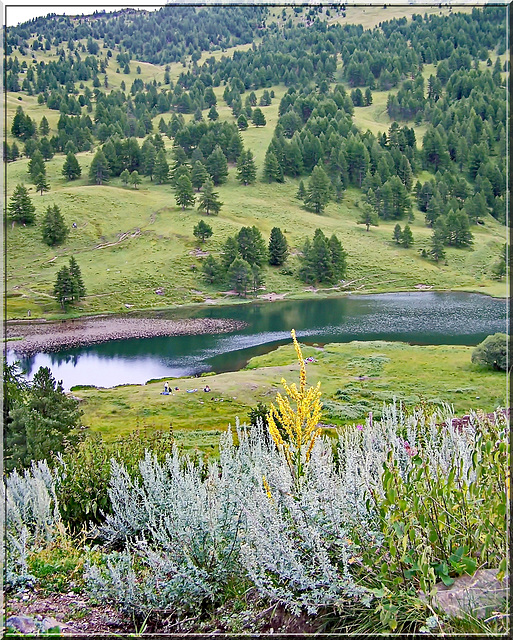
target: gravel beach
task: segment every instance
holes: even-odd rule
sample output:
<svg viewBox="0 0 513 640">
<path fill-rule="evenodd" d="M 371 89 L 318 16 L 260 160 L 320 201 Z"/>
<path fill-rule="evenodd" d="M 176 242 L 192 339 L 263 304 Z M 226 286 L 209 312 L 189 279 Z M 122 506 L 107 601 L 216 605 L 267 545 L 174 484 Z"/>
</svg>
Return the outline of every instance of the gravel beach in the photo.
<svg viewBox="0 0 513 640">
<path fill-rule="evenodd" d="M 221 319 L 170 320 L 145 318 L 97 318 L 69 320 L 60 322 L 8 322 L 5 327 L 5 335 L 6 339 L 22 338 L 5 342 L 5 348 L 25 356 L 30 356 L 40 352 L 50 352 L 105 342 L 113 340 L 213 333 L 227 333 L 245 328 L 245 323 L 240 321 Z"/>
</svg>

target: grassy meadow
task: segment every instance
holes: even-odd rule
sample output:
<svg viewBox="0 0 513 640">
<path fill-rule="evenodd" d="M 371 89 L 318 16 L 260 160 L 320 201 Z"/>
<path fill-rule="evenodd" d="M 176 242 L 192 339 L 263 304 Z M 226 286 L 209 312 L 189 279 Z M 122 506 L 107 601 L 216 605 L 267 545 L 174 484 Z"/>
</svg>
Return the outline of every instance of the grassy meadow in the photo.
<svg viewBox="0 0 513 640">
<path fill-rule="evenodd" d="M 366 420 L 370 410 L 379 418 L 384 402 L 401 401 L 410 409 L 421 404 L 429 405 L 452 404 L 457 415 L 463 415 L 472 409 L 490 412 L 507 403 L 506 376 L 499 372 L 484 370 L 470 363 L 472 347 L 458 346 L 417 346 L 381 341 L 328 344 L 323 347 L 303 346 L 304 358 L 313 357 L 315 361 L 307 364 L 307 383 L 314 386 L 320 380 L 324 405 L 323 424 L 335 426 Z M 269 405 L 282 388 L 281 379 L 285 377 L 286 383 L 298 382 L 299 368 L 292 343 L 252 359 L 242 371 L 170 380 L 179 390 L 168 396 L 162 395 L 164 380 L 152 381 L 144 385 L 125 385 L 108 389 L 76 387 L 71 392 L 82 400 L 83 424 L 109 441 L 120 439 L 136 429 L 144 431 L 167 430 L 172 426 L 177 442 L 186 449 L 199 449 L 212 454 L 217 454 L 219 434 L 239 418 L 240 422 L 249 422 L 248 413 L 259 402 Z M 211 388 L 210 394 L 202 391 L 206 384 Z M 191 394 L 187 389 L 198 389 Z"/>
</svg>

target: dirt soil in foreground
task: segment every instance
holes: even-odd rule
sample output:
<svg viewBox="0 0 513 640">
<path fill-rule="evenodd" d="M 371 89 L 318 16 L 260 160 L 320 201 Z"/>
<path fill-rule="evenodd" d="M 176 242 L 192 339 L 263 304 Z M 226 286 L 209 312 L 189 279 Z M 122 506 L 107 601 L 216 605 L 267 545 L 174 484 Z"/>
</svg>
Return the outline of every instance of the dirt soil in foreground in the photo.
<svg viewBox="0 0 513 640">
<path fill-rule="evenodd" d="M 21 355 L 30 356 L 40 352 L 48 352 L 122 339 L 159 337 L 183 335 L 196 335 L 210 333 L 227 333 L 239 330 L 246 326 L 244 322 L 226 319 L 217 319 L 207 318 L 203 319 L 173 320 L 145 318 L 117 318 L 97 317 L 96 318 L 69 320 L 58 322 L 7 322 L 5 328 L 5 336 L 8 340 L 17 339 L 6 343 L 6 348 L 14 350 Z"/>
</svg>

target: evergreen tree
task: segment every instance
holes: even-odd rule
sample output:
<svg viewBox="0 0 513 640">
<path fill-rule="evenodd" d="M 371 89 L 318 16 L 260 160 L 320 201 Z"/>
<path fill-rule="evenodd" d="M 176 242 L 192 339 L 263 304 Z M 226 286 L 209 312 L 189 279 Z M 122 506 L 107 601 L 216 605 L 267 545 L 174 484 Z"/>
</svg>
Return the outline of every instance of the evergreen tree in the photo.
<svg viewBox="0 0 513 640">
<path fill-rule="evenodd" d="M 101 185 L 109 181 L 109 170 L 107 160 L 103 152 L 100 148 L 96 153 L 91 163 L 89 174 L 89 180 L 97 185 Z"/>
<path fill-rule="evenodd" d="M 263 286 L 264 282 L 263 273 L 261 268 L 257 265 L 251 265 L 250 281 L 251 287 L 253 291 L 254 295 L 256 295 L 259 289 Z"/>
<path fill-rule="evenodd" d="M 194 164 L 192 170 L 191 177 L 191 181 L 194 188 L 199 191 L 209 176 L 209 175 L 204 165 L 201 161 L 197 160 Z"/>
<path fill-rule="evenodd" d="M 210 253 L 204 260 L 202 264 L 202 269 L 203 275 L 207 283 L 212 284 L 219 283 L 221 279 L 222 273 L 222 268 L 220 265 Z"/>
<path fill-rule="evenodd" d="M 202 220 L 200 220 L 196 226 L 195 224 L 193 231 L 193 235 L 202 243 L 213 235 L 213 231 L 211 226 Z"/>
<path fill-rule="evenodd" d="M 54 157 L 54 153 L 53 148 L 49 140 L 44 136 L 39 142 L 39 149 L 42 155 L 44 160 L 47 161 Z"/>
<path fill-rule="evenodd" d="M 393 234 L 393 238 L 397 244 L 399 244 L 401 240 L 402 234 L 401 226 L 397 223 L 394 228 Z"/>
<path fill-rule="evenodd" d="M 321 214 L 324 210 L 330 199 L 331 186 L 329 178 L 321 165 L 319 164 L 314 168 L 308 184 L 307 194 L 305 202 L 306 206 L 317 214 Z"/>
<path fill-rule="evenodd" d="M 225 272 L 227 271 L 229 267 L 236 258 L 238 254 L 238 246 L 237 237 L 229 236 L 225 242 L 223 248 L 222 264 Z"/>
<path fill-rule="evenodd" d="M 252 116 L 252 120 L 253 124 L 257 127 L 266 125 L 266 119 L 262 111 L 259 107 L 255 107 L 257 108 L 253 109 Z"/>
<path fill-rule="evenodd" d="M 378 226 L 379 222 L 378 216 L 376 212 L 368 203 L 364 203 L 362 212 L 358 221 L 358 224 L 362 224 L 366 225 L 366 231 L 368 232 L 371 225 L 374 226 Z"/>
<path fill-rule="evenodd" d="M 367 89 L 365 91 L 364 100 L 364 104 L 365 106 L 369 106 L 371 105 L 373 101 L 371 89 L 368 86 Z"/>
<path fill-rule="evenodd" d="M 75 291 L 73 279 L 70 274 L 69 268 L 67 266 L 63 266 L 57 274 L 57 278 L 54 287 L 53 294 L 61 306 L 62 310 L 66 311 L 68 305 L 72 303 L 75 295 Z"/>
<path fill-rule="evenodd" d="M 150 177 L 150 181 L 153 181 L 153 177 L 156 161 L 157 151 L 150 139 L 146 139 L 141 148 L 141 161 L 142 171 L 144 175 Z"/>
<path fill-rule="evenodd" d="M 46 192 L 50 190 L 50 188 L 46 175 L 46 173 L 39 173 L 34 182 L 35 184 L 36 190 L 40 192 L 41 195 L 43 195 L 43 192 Z"/>
<path fill-rule="evenodd" d="M 33 154 L 31 159 L 28 164 L 28 172 L 31 178 L 31 180 L 34 184 L 40 174 L 46 175 L 46 166 L 42 155 L 40 151 L 36 150 Z"/>
<path fill-rule="evenodd" d="M 67 155 L 63 165 L 62 171 L 62 175 L 68 180 L 73 180 L 79 178 L 81 175 L 81 168 L 79 163 L 74 153 L 70 152 Z"/>
<path fill-rule="evenodd" d="M 125 169 L 121 172 L 120 177 L 120 178 L 124 185 L 127 186 L 130 180 L 130 172 L 126 169 Z"/>
<path fill-rule="evenodd" d="M 446 229 L 446 243 L 452 246 L 461 247 L 471 246 L 473 242 L 473 236 L 470 230 L 469 220 L 467 214 L 463 211 L 455 211 L 451 209 L 446 216 L 443 216 Z"/>
<path fill-rule="evenodd" d="M 269 148 L 267 152 L 264 160 L 263 175 L 263 180 L 270 183 L 274 181 L 282 183 L 284 179 L 283 172 L 273 151 Z"/>
<path fill-rule="evenodd" d="M 166 159 L 165 150 L 160 150 L 157 154 L 154 169 L 154 174 L 155 180 L 157 184 L 162 184 L 167 182 L 169 177 L 169 165 Z"/>
<path fill-rule="evenodd" d="M 303 180 L 300 180 L 299 184 L 298 189 L 295 196 L 298 200 L 305 201 L 307 194 Z"/>
<path fill-rule="evenodd" d="M 219 212 L 223 203 L 219 201 L 218 193 L 214 191 L 214 185 L 211 179 L 208 176 L 203 185 L 203 190 L 199 198 L 198 211 L 203 212 L 207 215 L 218 215 Z"/>
<path fill-rule="evenodd" d="M 14 140 L 11 147 L 10 158 L 12 161 L 16 161 L 18 159 L 20 155 L 18 146 Z"/>
<path fill-rule="evenodd" d="M 206 167 L 212 179 L 215 187 L 227 181 L 228 170 L 227 159 L 219 145 L 217 145 L 208 158 L 206 162 Z"/>
<path fill-rule="evenodd" d="M 83 281 L 80 268 L 78 264 L 72 255 L 69 262 L 69 270 L 70 276 L 72 280 L 73 286 L 73 299 L 76 301 L 85 296 L 86 294 L 86 290 Z"/>
<path fill-rule="evenodd" d="M 273 227 L 271 231 L 268 248 L 269 258 L 269 264 L 277 266 L 281 266 L 286 260 L 288 256 L 288 244 L 285 236 L 279 227 Z"/>
<path fill-rule="evenodd" d="M 56 383 L 49 368 L 41 367 L 36 373 L 28 389 L 23 394 L 23 399 L 14 402 L 10 415 L 10 421 L 5 431 L 4 449 L 6 470 L 20 469 L 31 465 L 32 461 L 48 459 L 56 453 L 63 451 L 66 446 L 76 444 L 79 439 L 77 431 L 82 414 L 77 400 L 69 397 L 65 394 L 61 382 Z"/>
<path fill-rule="evenodd" d="M 248 122 L 247 118 L 245 114 L 241 113 L 238 118 L 237 121 L 237 127 L 238 125 L 239 130 L 244 131 L 244 130 L 248 129 Z"/>
<path fill-rule="evenodd" d="M 251 227 L 247 226 L 240 229 L 237 237 L 238 251 L 241 257 L 251 265 L 256 265 L 261 266 L 267 261 L 267 249 L 261 233 L 256 226 Z"/>
<path fill-rule="evenodd" d="M 239 157 L 237 164 L 237 179 L 244 185 L 252 184 L 256 179 L 256 169 L 253 155 L 250 149 L 242 152 Z"/>
<path fill-rule="evenodd" d="M 443 229 L 435 227 L 433 230 L 433 232 L 430 243 L 430 250 L 429 252 L 434 261 L 438 263 L 441 259 L 445 258 L 445 251 L 444 247 L 445 235 Z"/>
<path fill-rule="evenodd" d="M 11 198 L 8 208 L 11 220 L 12 220 L 21 224 L 30 224 L 34 222 L 35 218 L 35 208 L 28 194 L 26 187 L 22 184 L 18 184 L 15 189 Z"/>
<path fill-rule="evenodd" d="M 401 243 L 403 247 L 408 248 L 412 245 L 414 241 L 413 239 L 413 235 L 410 228 L 408 224 L 406 224 L 401 234 Z"/>
<path fill-rule="evenodd" d="M 68 229 L 63 217 L 58 206 L 54 205 L 47 208 L 43 221 L 42 240 L 50 246 L 53 246 L 64 242 L 68 234 Z"/>
<path fill-rule="evenodd" d="M 248 262 L 241 258 L 237 257 L 230 265 L 227 272 L 227 279 L 228 285 L 237 292 L 239 296 L 243 295 L 246 297 L 249 283 L 250 285 L 251 271 L 252 273 L 251 266 Z"/>
<path fill-rule="evenodd" d="M 209 120 L 214 121 L 218 120 L 219 116 L 219 115 L 215 106 L 212 106 L 209 111 L 207 116 Z"/>
<path fill-rule="evenodd" d="M 39 132 L 41 136 L 48 136 L 50 131 L 49 124 L 47 118 L 43 114 L 43 116 L 40 122 L 39 128 Z"/>
<path fill-rule="evenodd" d="M 178 206 L 181 206 L 182 210 L 191 206 L 195 203 L 195 197 L 194 192 L 190 178 L 186 175 L 182 175 L 177 179 L 175 189 L 175 200 Z"/>
<path fill-rule="evenodd" d="M 137 186 L 141 183 L 141 179 L 137 170 L 135 170 L 131 172 L 130 177 L 130 181 L 136 190 Z"/>
<path fill-rule="evenodd" d="M 336 280 L 340 280 L 345 276 L 347 265 L 346 260 L 347 254 L 344 250 L 340 241 L 333 233 L 329 240 L 329 246 L 331 257 L 331 262 L 335 281 Z"/>
</svg>

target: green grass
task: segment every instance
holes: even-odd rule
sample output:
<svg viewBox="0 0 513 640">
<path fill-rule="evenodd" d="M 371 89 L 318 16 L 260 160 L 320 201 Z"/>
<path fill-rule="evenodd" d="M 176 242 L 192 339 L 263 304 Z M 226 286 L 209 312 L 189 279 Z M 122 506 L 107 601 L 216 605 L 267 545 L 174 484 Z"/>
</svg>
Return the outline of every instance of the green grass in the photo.
<svg viewBox="0 0 513 640">
<path fill-rule="evenodd" d="M 337 425 L 365 420 L 370 410 L 378 417 L 384 402 L 402 401 L 410 408 L 421 403 L 433 404 L 450 403 L 460 416 L 474 408 L 489 412 L 506 404 L 506 375 L 471 365 L 471 346 L 411 346 L 406 344 L 377 341 L 326 345 L 323 349 L 308 345 L 303 348 L 304 357 L 313 356 L 317 362 L 307 364 L 308 385 L 315 385 L 320 379 L 323 400 L 327 406 L 322 419 L 324 423 Z M 109 389 L 83 388 L 74 390 L 74 394 L 82 399 L 83 424 L 111 441 L 127 436 L 134 430 L 167 430 L 171 424 L 177 440 L 186 449 L 198 448 L 213 454 L 217 453 L 219 434 L 236 421 L 248 422 L 248 411 L 260 401 L 268 405 L 282 389 L 280 381 L 284 377 L 288 383 L 297 382 L 299 369 L 292 344 L 286 345 L 265 355 L 253 358 L 243 371 L 211 375 L 206 378 L 185 378 L 172 381 L 180 390 L 169 396 L 161 395 L 163 380 L 141 385 L 126 385 Z M 207 381 L 212 393 L 204 393 L 203 388 Z M 187 393 L 187 389 L 199 389 L 194 393 Z"/>
</svg>

